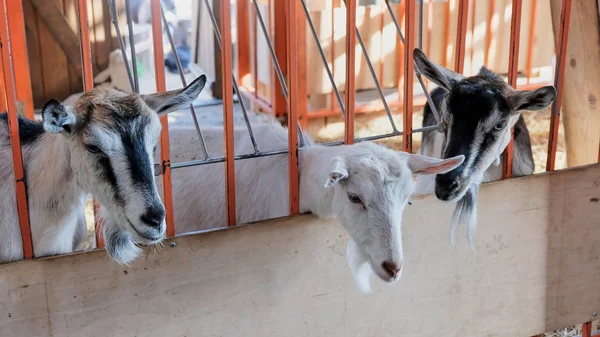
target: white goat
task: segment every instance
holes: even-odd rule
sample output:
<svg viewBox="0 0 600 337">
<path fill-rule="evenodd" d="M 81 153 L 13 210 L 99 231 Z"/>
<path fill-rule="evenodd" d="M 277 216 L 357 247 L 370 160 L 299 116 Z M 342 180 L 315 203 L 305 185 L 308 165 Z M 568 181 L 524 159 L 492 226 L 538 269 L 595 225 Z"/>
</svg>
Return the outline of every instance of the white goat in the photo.
<svg viewBox="0 0 600 337">
<path fill-rule="evenodd" d="M 369 277 L 371 270 L 386 282 L 394 282 L 400 278 L 403 260 L 401 240 L 401 219 L 403 210 L 414 188 L 413 174 L 432 174 L 448 172 L 461 164 L 465 160 L 463 156 L 443 160 L 391 150 L 371 142 L 363 142 L 352 145 L 332 147 L 315 146 L 309 138 L 305 136 L 309 147 L 299 150 L 299 199 L 301 212 L 311 212 L 321 218 L 338 219 L 348 231 L 352 239 L 348 246 L 348 260 L 359 288 L 366 293 L 370 290 Z M 237 223 L 245 223 L 289 215 L 288 172 L 287 153 L 273 156 L 239 160 L 235 162 Z M 223 163 L 173 170 L 173 188 L 176 230 L 181 233 L 215 228 L 224 226 L 225 202 Z M 194 147 L 198 140 L 194 129 L 174 128 L 170 130 L 172 163 L 203 158 Z M 287 130 L 279 124 L 264 124 L 253 127 L 261 151 L 287 149 Z M 212 156 L 223 156 L 223 129 L 204 129 L 204 134 Z M 253 153 L 253 147 L 245 129 L 235 129 L 235 154 Z"/>
<path fill-rule="evenodd" d="M 162 241 L 165 233 L 164 215 L 165 211 L 156 189 L 153 174 L 152 153 L 161 131 L 160 115 L 183 108 L 196 98 L 204 86 L 207 77 L 201 76 L 184 89 L 148 95 L 129 94 L 118 90 L 95 89 L 83 95 L 71 109 L 52 99 L 42 109 L 42 123 L 19 118 L 19 129 L 27 189 L 33 248 L 36 257 L 72 252 L 85 235 L 84 200 L 90 191 L 100 203 L 104 234 L 109 255 L 120 263 L 128 263 L 138 255 L 139 249 L 135 244 L 155 244 Z M 7 124 L 7 116 L 4 112 L 0 117 L 0 234 L 0 263 L 23 258 L 10 142 Z"/>
</svg>

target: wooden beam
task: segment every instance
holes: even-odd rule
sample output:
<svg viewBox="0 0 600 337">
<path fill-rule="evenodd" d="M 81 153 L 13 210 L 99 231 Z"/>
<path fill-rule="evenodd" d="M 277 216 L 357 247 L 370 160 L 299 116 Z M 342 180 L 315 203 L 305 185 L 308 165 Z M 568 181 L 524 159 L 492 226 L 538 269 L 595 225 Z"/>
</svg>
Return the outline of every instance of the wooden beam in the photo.
<svg viewBox="0 0 600 337">
<path fill-rule="evenodd" d="M 599 14 L 596 1 L 573 1 L 572 8 L 566 59 L 563 81 L 562 117 L 564 124 L 568 166 L 575 166 L 593 163 L 598 160 L 598 145 L 600 141 L 600 94 L 600 36 Z M 556 36 L 558 31 L 562 0 L 551 0 L 550 4 L 554 31 Z"/>
<path fill-rule="evenodd" d="M 476 236 L 477 254 L 471 252 L 464 238 L 457 249 L 451 247 L 448 236 L 452 204 L 441 203 L 431 195 L 415 198 L 403 217 L 405 267 L 401 281 L 391 286 L 375 280 L 373 293 L 367 296 L 359 293 L 351 278 L 345 255 L 348 236 L 342 226 L 305 215 L 211 233 L 170 239 L 160 253 L 148 253 L 127 268 L 108 260 L 104 251 L 0 265 L 0 336 L 241 336 L 398 336 L 400 331 L 405 336 L 529 336 L 590 320 L 594 312 L 600 312 L 600 292 L 589 290 L 600 283 L 600 232 L 599 227 L 600 165 L 579 168 L 507 180 L 483 185 L 479 197 L 480 221 Z"/>
<path fill-rule="evenodd" d="M 80 46 L 79 39 L 75 31 L 72 29 L 55 1 L 41 0 L 26 0 L 30 2 L 43 20 L 47 28 L 57 43 L 64 52 L 70 64 L 77 73 L 77 77 L 81 78 L 82 74 L 82 67 Z M 97 73 L 97 69 L 93 69 L 93 73 Z M 26 21 L 26 25 L 32 24 Z"/>
</svg>

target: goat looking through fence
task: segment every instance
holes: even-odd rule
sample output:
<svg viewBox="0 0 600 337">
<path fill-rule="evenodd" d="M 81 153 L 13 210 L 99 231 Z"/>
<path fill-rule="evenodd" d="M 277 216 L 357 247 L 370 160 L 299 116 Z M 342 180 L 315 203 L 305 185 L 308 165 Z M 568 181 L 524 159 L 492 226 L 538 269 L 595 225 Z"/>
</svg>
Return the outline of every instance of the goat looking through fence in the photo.
<svg viewBox="0 0 600 337">
<path fill-rule="evenodd" d="M 152 151 L 162 130 L 158 116 L 184 107 L 196 98 L 204 87 L 206 76 L 201 76 L 186 88 L 169 92 L 145 95 L 130 94 L 117 90 L 95 89 L 83 95 L 71 109 L 54 100 L 49 101 L 42 110 L 43 122 L 35 122 L 19 118 L 19 127 L 26 181 L 28 185 L 31 225 L 34 252 L 37 257 L 72 252 L 81 240 L 85 231 L 84 201 L 88 193 L 92 193 L 102 204 L 101 212 L 108 253 L 119 263 L 127 263 L 134 259 L 141 250 L 135 244 L 157 244 L 165 237 L 165 211 L 156 189 L 153 173 Z M 22 240 L 20 236 L 13 172 L 9 167 L 11 163 L 10 144 L 6 128 L 7 114 L 0 114 L 0 196 L 0 230 L 3 234 L 0 241 L 0 263 L 23 258 Z"/>
</svg>

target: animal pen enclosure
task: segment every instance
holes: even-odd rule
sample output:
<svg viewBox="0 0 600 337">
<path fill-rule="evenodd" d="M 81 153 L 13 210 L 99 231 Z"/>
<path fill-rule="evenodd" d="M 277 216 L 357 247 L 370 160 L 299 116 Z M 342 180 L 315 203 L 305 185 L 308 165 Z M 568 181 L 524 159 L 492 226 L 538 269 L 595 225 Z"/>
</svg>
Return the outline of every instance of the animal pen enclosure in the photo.
<svg viewBox="0 0 600 337">
<path fill-rule="evenodd" d="M 33 4 L 48 6 L 48 2 L 0 0 L 2 56 L 2 107 L 7 110 L 24 260 L 0 266 L 0 336 L 243 336 L 294 335 L 341 336 L 404 335 L 433 336 L 443 333 L 455 336 L 530 336 L 583 322 L 582 337 L 592 337 L 592 323 L 600 309 L 600 246 L 600 165 L 598 116 L 591 98 L 584 130 L 572 119 L 573 95 L 578 62 L 598 65 L 599 55 L 575 56 L 569 47 L 581 48 L 586 24 L 582 13 L 594 1 L 551 0 L 396 2 L 383 1 L 367 6 L 348 1 L 310 2 L 303 0 L 271 1 L 214 1 L 202 0 L 194 5 L 202 9 L 214 34 L 220 70 L 216 69 L 223 99 L 224 156 L 212 156 L 200 122 L 195 146 L 200 145 L 200 158 L 182 161 L 170 155 L 169 119 L 161 116 L 160 159 L 156 165 L 166 211 L 167 243 L 161 252 L 148 252 L 129 266 L 117 265 L 101 250 L 50 258 L 36 258 L 29 225 L 27 190 L 17 120 L 18 113 L 34 118 L 35 74 L 30 41 L 23 20 Z M 451 214 L 451 206 L 436 201 L 433 195 L 415 197 L 404 215 L 405 267 L 402 281 L 367 296 L 357 293 L 345 266 L 347 233 L 338 224 L 300 214 L 298 155 L 305 149 L 310 120 L 340 116 L 344 122 L 343 140 L 325 144 L 332 146 L 401 136 L 403 151 L 415 152 L 413 137 L 433 127 L 414 126 L 413 112 L 427 103 L 427 98 L 413 93 L 434 86 L 415 74 L 412 49 L 422 46 L 436 61 L 460 72 L 475 72 L 478 63 L 505 74 L 510 85 L 533 89 L 544 84 L 543 67 L 550 65 L 543 55 L 556 54 L 552 82 L 559 93 L 552 109 L 547 144 L 546 173 L 511 179 L 512 143 L 504 154 L 503 181 L 485 184 L 480 193 L 480 225 L 477 233 L 478 253 L 450 247 L 445 225 Z M 224 225 L 235 229 L 186 236 L 176 230 L 172 185 L 177 171 L 209 164 L 224 165 L 226 191 Z M 236 162 L 279 155 L 287 156 L 290 217 L 247 226 L 238 222 Z M 239 104 L 254 152 L 234 154 L 234 93 L 250 100 L 254 108 L 286 119 L 288 148 L 265 151 L 255 139 L 243 99 Z M 110 35 L 112 28 L 90 26 L 90 1 L 76 1 L 81 63 L 60 76 L 76 88 L 74 77 L 81 77 L 85 92 L 93 89 L 93 67 L 101 62 L 91 57 L 90 32 L 99 29 Z M 576 129 L 586 139 L 587 165 L 555 171 L 560 118 L 572 118 L 566 129 L 567 142 L 578 143 Z M 165 91 L 164 44 L 160 0 L 151 0 L 154 67 L 157 91 Z M 392 131 L 357 138 L 355 117 L 376 110 L 383 110 Z M 370 23 L 381 36 L 393 39 L 388 55 L 375 63 L 370 58 Z M 542 31 L 538 23 L 549 18 L 534 15 L 542 9 L 553 13 L 556 47 L 547 27 Z M 361 104 L 359 89 L 375 90 L 380 103 Z M 489 44 L 497 37 L 491 23 L 505 24 L 505 43 Z M 331 50 L 323 51 L 323 30 L 331 28 Z M 232 20 L 236 20 L 237 34 L 235 56 L 232 47 Z M 481 33 L 487 42 L 477 48 L 474 36 Z M 105 25 L 109 1 L 101 5 Z M 110 48 L 124 44 L 117 35 Z M 99 249 L 104 246 L 102 235 L 96 236 Z M 477 30 L 481 16 L 487 29 Z M 499 14 L 508 17 L 508 22 L 498 23 Z M 594 147 L 593 163 L 589 159 L 589 147 Z M 130 73 L 134 92 L 136 71 Z M 173 39 L 167 28 L 165 39 Z"/>
</svg>

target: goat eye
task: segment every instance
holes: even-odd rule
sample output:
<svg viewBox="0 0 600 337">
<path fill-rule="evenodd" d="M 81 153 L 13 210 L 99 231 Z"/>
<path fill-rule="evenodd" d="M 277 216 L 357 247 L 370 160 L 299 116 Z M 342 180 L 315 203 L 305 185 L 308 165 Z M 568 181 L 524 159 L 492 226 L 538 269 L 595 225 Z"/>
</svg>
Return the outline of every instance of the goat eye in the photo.
<svg viewBox="0 0 600 337">
<path fill-rule="evenodd" d="M 99 153 L 101 151 L 99 147 L 91 144 L 85 144 L 86 149 L 91 153 Z"/>
<path fill-rule="evenodd" d="M 503 121 L 499 123 L 493 128 L 497 131 L 500 131 L 504 129 L 506 127 L 507 123 L 506 121 Z"/>
<path fill-rule="evenodd" d="M 362 205 L 362 201 L 360 197 L 356 195 L 352 194 L 349 193 L 348 196 L 349 200 L 353 203 L 361 203 Z"/>
</svg>

